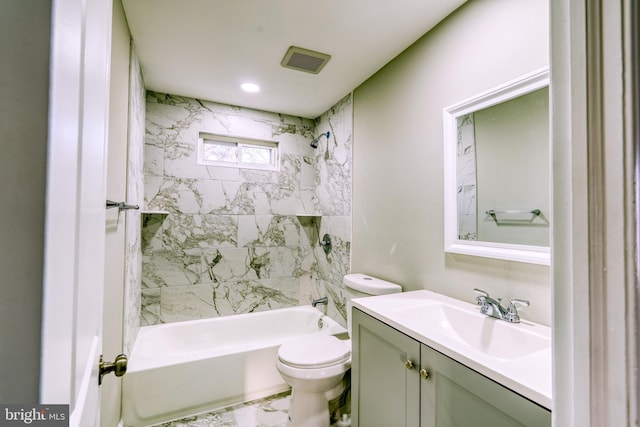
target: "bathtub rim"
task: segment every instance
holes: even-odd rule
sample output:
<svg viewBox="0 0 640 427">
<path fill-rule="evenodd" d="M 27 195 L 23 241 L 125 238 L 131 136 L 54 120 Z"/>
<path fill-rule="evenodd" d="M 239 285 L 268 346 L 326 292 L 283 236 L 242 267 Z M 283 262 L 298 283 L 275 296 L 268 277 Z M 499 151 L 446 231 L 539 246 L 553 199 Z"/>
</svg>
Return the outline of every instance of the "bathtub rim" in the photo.
<svg viewBox="0 0 640 427">
<path fill-rule="evenodd" d="M 317 308 L 310 306 L 295 306 L 257 312 L 235 314 L 226 316 L 195 319 L 140 327 L 129 357 L 127 372 L 140 372 L 180 364 L 207 359 L 213 356 L 223 356 L 231 354 L 248 352 L 274 345 L 278 346 L 302 336 L 318 334 L 323 335 L 329 334 L 344 339 L 348 338 L 347 330 L 335 320 Z M 198 325 L 208 323 L 226 323 L 251 318 L 257 321 L 256 317 L 274 317 L 279 314 L 292 311 L 305 312 L 317 314 L 319 319 L 327 320 L 322 329 L 302 334 L 297 334 L 284 337 L 280 336 L 262 340 L 256 340 L 245 343 L 240 347 L 231 347 L 223 351 L 219 349 L 215 352 L 210 349 L 206 349 L 193 353 L 188 353 L 189 357 L 184 359 L 177 357 L 172 358 L 152 357 L 140 353 L 140 346 L 144 344 L 144 339 L 158 330 L 173 328 L 187 328 L 191 325 Z"/>
</svg>

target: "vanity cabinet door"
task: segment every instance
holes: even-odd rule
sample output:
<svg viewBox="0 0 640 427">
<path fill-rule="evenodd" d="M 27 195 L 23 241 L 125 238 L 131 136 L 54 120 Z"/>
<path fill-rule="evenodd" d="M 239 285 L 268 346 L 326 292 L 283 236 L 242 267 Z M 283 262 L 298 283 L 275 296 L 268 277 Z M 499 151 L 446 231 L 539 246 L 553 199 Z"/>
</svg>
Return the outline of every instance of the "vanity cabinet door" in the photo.
<svg viewBox="0 0 640 427">
<path fill-rule="evenodd" d="M 421 380 L 421 427 L 442 427 L 475 426 L 508 427 L 522 426 L 533 427 L 551 426 L 551 412 L 488 378 L 422 344 L 421 351 L 421 368 L 427 371 L 427 378 Z"/>
<path fill-rule="evenodd" d="M 354 308 L 352 328 L 352 421 L 354 427 L 415 427 L 419 425 L 420 397 L 420 377 L 418 373 L 420 357 L 420 343 L 387 325 Z"/>
</svg>

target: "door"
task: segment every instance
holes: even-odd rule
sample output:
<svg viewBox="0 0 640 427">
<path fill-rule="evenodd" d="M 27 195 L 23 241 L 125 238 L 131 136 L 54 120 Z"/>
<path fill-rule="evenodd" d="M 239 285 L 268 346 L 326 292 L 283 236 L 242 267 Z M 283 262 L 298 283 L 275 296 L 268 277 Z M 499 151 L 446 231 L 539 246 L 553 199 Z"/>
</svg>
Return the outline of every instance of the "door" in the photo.
<svg viewBox="0 0 640 427">
<path fill-rule="evenodd" d="M 106 193 L 107 199 L 118 202 L 127 201 L 127 166 L 129 98 L 130 35 L 120 0 L 113 0 L 110 76 L 110 96 Z M 141 215 L 136 211 L 113 209 L 106 210 L 105 271 L 103 327 L 103 354 L 106 361 L 113 361 L 117 355 L 123 353 L 124 288 L 125 276 L 125 228 L 131 215 Z M 106 427 L 117 426 L 121 417 L 121 391 L 122 380 L 112 375 L 103 379 L 100 389 L 101 395 L 101 426 Z"/>
<path fill-rule="evenodd" d="M 421 427 L 489 426 L 494 427 L 551 427 L 551 412 L 463 365 L 449 358 L 425 345 L 421 345 L 421 372 Z"/>
<path fill-rule="evenodd" d="M 105 161 L 109 96 L 109 73 L 112 5 L 110 0 L 59 0 L 52 3 L 52 46 L 50 64 L 50 107 L 47 176 L 43 318 L 40 402 L 44 404 L 70 404 L 70 426 L 85 426 L 99 425 L 98 362 L 102 348 L 102 315 L 104 271 L 105 213 Z"/>
<path fill-rule="evenodd" d="M 418 427 L 419 420 L 420 378 L 418 372 L 419 368 L 420 344 L 411 338 L 354 308 L 353 312 L 352 343 L 352 414 L 354 426 L 367 427 L 389 426 L 400 427 Z"/>
</svg>

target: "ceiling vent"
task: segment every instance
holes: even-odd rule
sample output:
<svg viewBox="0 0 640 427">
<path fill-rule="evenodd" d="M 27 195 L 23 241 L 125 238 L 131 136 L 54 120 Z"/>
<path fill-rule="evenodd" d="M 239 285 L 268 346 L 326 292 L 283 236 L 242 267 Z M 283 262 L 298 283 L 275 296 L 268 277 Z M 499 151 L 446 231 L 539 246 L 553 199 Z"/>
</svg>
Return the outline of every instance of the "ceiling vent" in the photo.
<svg viewBox="0 0 640 427">
<path fill-rule="evenodd" d="M 316 74 L 318 74 L 330 59 L 330 55 L 305 49 L 299 47 L 291 46 L 285 55 L 281 63 L 283 67 L 305 72 Z"/>
</svg>

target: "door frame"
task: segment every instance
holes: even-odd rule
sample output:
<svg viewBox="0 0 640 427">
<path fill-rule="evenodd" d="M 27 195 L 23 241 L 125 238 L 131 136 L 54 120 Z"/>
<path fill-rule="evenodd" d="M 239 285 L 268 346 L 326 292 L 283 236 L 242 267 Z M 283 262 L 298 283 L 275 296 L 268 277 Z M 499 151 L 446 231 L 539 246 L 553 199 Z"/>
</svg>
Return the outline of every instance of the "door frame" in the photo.
<svg viewBox="0 0 640 427">
<path fill-rule="evenodd" d="M 639 71 L 633 68 L 633 32 L 637 32 L 637 18 L 632 18 L 634 12 L 633 0 L 555 0 L 551 2 L 551 78 L 553 209 L 552 231 L 554 376 L 553 381 L 553 425 L 568 427 L 615 425 L 635 425 L 638 419 L 638 325 L 635 188 L 634 184 L 636 151 L 634 116 L 634 77 Z"/>
</svg>

